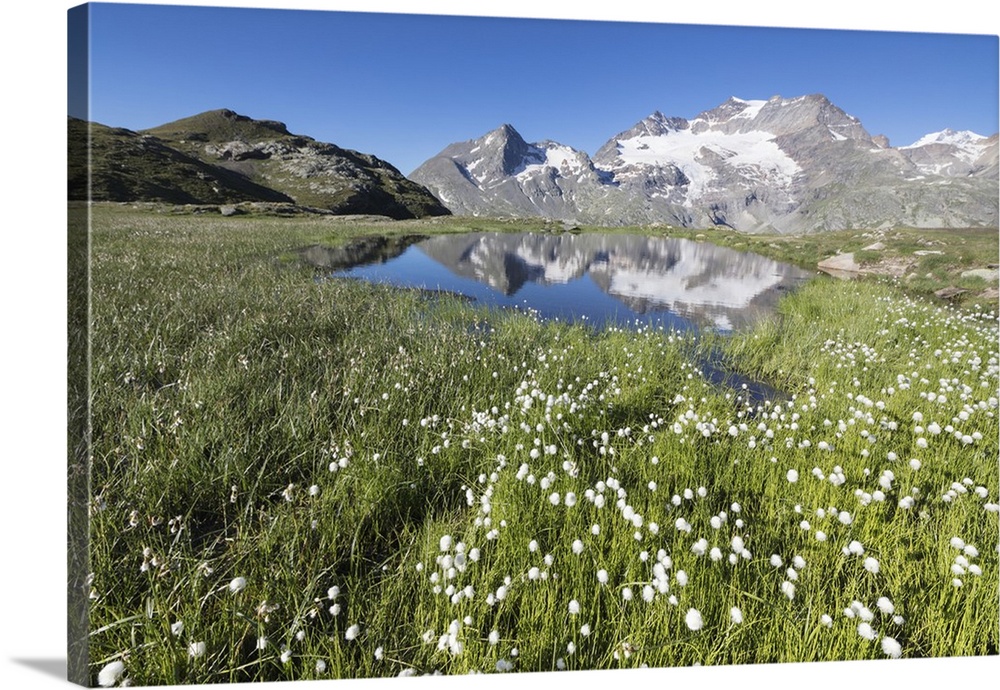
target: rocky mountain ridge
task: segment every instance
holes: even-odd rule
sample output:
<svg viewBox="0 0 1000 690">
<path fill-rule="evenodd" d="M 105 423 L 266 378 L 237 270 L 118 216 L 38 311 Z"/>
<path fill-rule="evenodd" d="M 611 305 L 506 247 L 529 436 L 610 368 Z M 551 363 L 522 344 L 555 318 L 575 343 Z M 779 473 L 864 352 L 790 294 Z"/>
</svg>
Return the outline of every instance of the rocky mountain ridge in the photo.
<svg viewBox="0 0 1000 690">
<path fill-rule="evenodd" d="M 161 201 L 178 204 L 215 204 L 253 201 L 294 203 L 340 214 L 375 214 L 400 219 L 449 214 L 448 210 L 425 188 L 403 176 L 395 167 L 377 157 L 290 133 L 283 123 L 271 120 L 257 120 L 223 109 L 204 113 L 139 132 L 69 118 L 69 199 L 120 201 Z"/>
<path fill-rule="evenodd" d="M 885 137 L 869 135 L 859 120 L 843 111 L 819 93 L 790 99 L 775 96 L 765 101 L 734 98 L 689 120 L 654 113 L 611 138 L 593 156 L 552 141 L 529 144 L 508 124 L 474 140 L 452 144 L 411 173 L 411 178 L 432 190 L 454 213 L 502 216 L 538 216 L 606 225 L 661 223 L 683 226 L 725 225 L 743 231 L 805 232 L 856 227 L 907 225 L 919 227 L 998 226 L 997 138 L 965 133 L 944 132 L 926 137 L 908 147 L 893 148 Z"/>
</svg>

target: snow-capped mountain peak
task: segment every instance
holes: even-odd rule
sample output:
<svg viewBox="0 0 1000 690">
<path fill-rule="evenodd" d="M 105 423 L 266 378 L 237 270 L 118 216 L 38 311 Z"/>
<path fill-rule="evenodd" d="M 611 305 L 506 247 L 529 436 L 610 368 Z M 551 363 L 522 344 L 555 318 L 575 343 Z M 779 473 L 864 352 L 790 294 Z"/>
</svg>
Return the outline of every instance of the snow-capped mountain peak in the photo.
<svg viewBox="0 0 1000 690">
<path fill-rule="evenodd" d="M 608 140 L 590 159 L 586 153 L 550 140 L 528 144 L 508 124 L 475 141 L 453 144 L 412 173 L 411 178 L 432 190 L 453 212 L 490 215 L 537 216 L 607 225 L 657 222 L 685 226 L 724 225 L 746 231 L 796 232 L 902 223 L 918 226 L 996 225 L 998 217 L 996 175 L 998 138 L 947 130 L 929 135 L 909 147 L 893 148 L 884 137 L 872 137 L 857 118 L 845 112 L 820 93 L 790 98 L 746 99 L 734 96 L 691 119 L 669 116 L 658 110 Z"/>
<path fill-rule="evenodd" d="M 995 163 L 995 153 L 996 141 L 968 130 L 960 130 L 945 129 L 925 135 L 911 145 L 900 147 L 900 151 L 910 159 L 919 169 L 922 174 L 932 175 L 963 176 L 988 172 Z"/>
<path fill-rule="evenodd" d="M 932 144 L 945 144 L 961 148 L 965 148 L 970 145 L 978 145 L 985 141 L 987 137 L 968 130 L 957 131 L 947 128 L 940 131 L 927 134 L 922 137 L 915 142 L 907 146 L 899 147 L 904 149 L 915 148 Z"/>
</svg>

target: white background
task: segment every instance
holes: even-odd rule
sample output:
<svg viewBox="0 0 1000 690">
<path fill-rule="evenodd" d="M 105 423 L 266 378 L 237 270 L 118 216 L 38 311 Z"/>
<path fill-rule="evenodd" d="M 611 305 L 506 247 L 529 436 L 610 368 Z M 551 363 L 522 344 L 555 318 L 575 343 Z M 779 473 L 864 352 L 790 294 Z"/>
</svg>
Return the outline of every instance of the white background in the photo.
<svg viewBox="0 0 1000 690">
<path fill-rule="evenodd" d="M 0 29 L 2 58 L 0 152 L 0 187 L 4 209 L 0 222 L 3 309 L 0 313 L 0 421 L 3 482 L 0 611 L 0 676 L 6 689 L 63 687 L 66 655 L 65 435 L 66 257 L 65 246 L 66 10 L 77 3 L 36 0 L 29 3 L 5 3 Z M 998 34 L 997 14 L 976 0 L 957 0 L 925 6 L 934 12 L 898 15 L 898 8 L 916 8 L 917 3 L 846 0 L 815 5 L 816 9 L 765 0 L 717 0 L 656 9 L 608 2 L 579 9 L 580 3 L 563 0 L 481 0 L 469 11 L 471 3 L 445 0 L 390 1 L 370 0 L 217 1 L 189 0 L 182 4 L 462 14 L 767 26 L 808 27 Z M 512 687 L 539 688 L 563 680 L 589 687 L 623 683 L 633 687 L 766 685 L 770 687 L 839 688 L 854 684 L 922 687 L 983 682 L 1000 677 L 1000 657 L 970 659 L 855 662 L 621 672 L 578 672 L 557 680 L 550 674 L 465 678 L 315 682 L 309 688 L 465 687 L 470 682 L 490 688 Z M 255 687 L 288 688 L 288 684 L 268 683 Z"/>
</svg>

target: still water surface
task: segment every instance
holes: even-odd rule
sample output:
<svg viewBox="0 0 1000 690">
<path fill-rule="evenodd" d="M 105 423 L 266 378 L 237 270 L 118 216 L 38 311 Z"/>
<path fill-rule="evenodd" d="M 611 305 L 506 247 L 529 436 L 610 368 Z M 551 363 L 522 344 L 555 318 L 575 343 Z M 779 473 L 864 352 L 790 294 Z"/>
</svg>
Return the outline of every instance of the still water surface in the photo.
<svg viewBox="0 0 1000 690">
<path fill-rule="evenodd" d="M 330 270 L 330 275 L 404 287 L 454 292 L 490 306 L 529 308 L 545 319 L 584 320 L 597 326 L 647 323 L 682 330 L 707 329 L 724 333 L 746 328 L 773 311 L 780 296 L 808 279 L 812 273 L 757 255 L 690 240 L 610 234 L 471 233 L 430 237 L 368 238 L 341 248 L 312 247 L 304 251 L 307 261 Z"/>
</svg>

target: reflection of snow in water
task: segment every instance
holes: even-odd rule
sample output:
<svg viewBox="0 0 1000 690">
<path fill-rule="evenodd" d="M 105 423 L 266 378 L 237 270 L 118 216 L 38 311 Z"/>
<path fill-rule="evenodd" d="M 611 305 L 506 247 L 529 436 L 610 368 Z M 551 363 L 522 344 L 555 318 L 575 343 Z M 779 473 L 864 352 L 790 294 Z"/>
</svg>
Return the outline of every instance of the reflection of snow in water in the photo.
<svg viewBox="0 0 1000 690">
<path fill-rule="evenodd" d="M 732 330 L 736 323 L 743 321 L 739 313 L 752 308 L 755 300 L 785 283 L 794 284 L 806 276 L 805 272 L 760 256 L 689 240 L 618 235 L 548 235 L 480 233 L 467 236 L 433 238 L 421 244 L 423 250 L 457 274 L 473 278 L 509 295 L 517 293 L 526 281 L 547 285 L 568 284 L 589 274 L 605 293 L 615 296 L 637 313 L 663 309 L 699 320 L 719 330 Z"/>
<path fill-rule="evenodd" d="M 668 271 L 663 273 L 646 270 L 635 270 L 628 267 L 610 266 L 608 272 L 611 276 L 609 293 L 632 299 L 644 299 L 663 306 L 674 307 L 702 305 L 713 305 L 734 309 L 746 308 L 756 296 L 780 283 L 784 277 L 776 271 L 757 271 L 726 274 L 712 272 L 712 268 L 696 258 L 684 257 Z"/>
<path fill-rule="evenodd" d="M 515 303 L 538 310 L 543 317 L 577 317 L 600 321 L 660 314 L 671 315 L 717 330 L 729 331 L 743 326 L 774 307 L 781 289 L 794 286 L 810 275 L 806 271 L 759 256 L 685 239 L 593 234 L 472 233 L 465 235 L 441 235 L 424 240 L 396 260 L 392 258 L 379 268 L 380 279 L 410 285 L 415 277 L 406 271 L 417 271 L 427 287 L 462 292 L 487 303 L 506 304 Z"/>
</svg>

